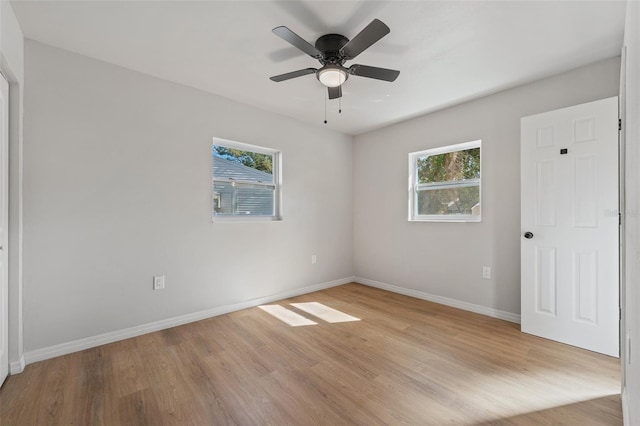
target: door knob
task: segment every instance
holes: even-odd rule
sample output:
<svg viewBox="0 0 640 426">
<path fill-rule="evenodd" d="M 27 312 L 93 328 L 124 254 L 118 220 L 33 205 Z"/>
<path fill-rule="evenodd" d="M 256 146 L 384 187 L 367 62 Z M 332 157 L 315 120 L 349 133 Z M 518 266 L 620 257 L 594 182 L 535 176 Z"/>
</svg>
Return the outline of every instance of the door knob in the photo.
<svg viewBox="0 0 640 426">
<path fill-rule="evenodd" d="M 533 238 L 533 233 L 528 231 L 524 233 L 524 237 L 527 239 L 529 239 Z"/>
</svg>

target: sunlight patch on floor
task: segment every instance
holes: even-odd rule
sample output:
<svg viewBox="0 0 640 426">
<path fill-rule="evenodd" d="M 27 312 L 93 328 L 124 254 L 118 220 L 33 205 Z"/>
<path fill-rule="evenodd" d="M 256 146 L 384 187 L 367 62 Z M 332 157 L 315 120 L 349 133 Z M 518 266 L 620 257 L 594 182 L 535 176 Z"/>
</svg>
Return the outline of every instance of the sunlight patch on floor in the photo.
<svg viewBox="0 0 640 426">
<path fill-rule="evenodd" d="M 301 315 L 283 307 L 279 305 L 262 305 L 257 307 L 278 319 L 293 327 L 311 325 L 316 325 L 317 323 Z"/>
<path fill-rule="evenodd" d="M 290 305 L 329 323 L 335 323 L 356 321 L 360 321 L 360 319 L 347 314 L 327 306 L 318 302 L 309 302 L 305 303 L 293 303 Z"/>
<path fill-rule="evenodd" d="M 304 303 L 290 303 L 291 306 L 317 318 L 329 323 L 336 323 L 360 321 L 360 319 L 337 310 L 317 302 L 308 302 Z M 257 307 L 280 320 L 293 327 L 311 325 L 317 325 L 317 323 L 298 313 L 279 305 L 262 305 Z"/>
<path fill-rule="evenodd" d="M 591 383 L 589 375 L 585 373 L 583 386 L 563 386 L 563 383 L 575 383 L 575 373 L 570 381 L 563 380 L 562 374 L 554 373 L 554 380 L 550 381 L 544 377 L 545 372 L 540 370 L 538 379 L 527 374 L 520 374 L 513 372 L 505 374 L 470 375 L 465 389 L 457 389 L 458 393 L 467 401 L 472 401 L 479 407 L 488 407 L 487 411 L 478 414 L 478 419 L 486 422 L 495 421 L 499 419 L 515 418 L 531 416 L 564 407 L 577 407 L 595 400 L 614 397 L 620 390 L 597 384 Z M 503 395 L 509 393 L 511 398 L 495 398 L 494 395 Z M 549 383 L 555 381 L 557 386 L 549 386 Z M 536 398 L 529 398 L 533 394 Z"/>
</svg>

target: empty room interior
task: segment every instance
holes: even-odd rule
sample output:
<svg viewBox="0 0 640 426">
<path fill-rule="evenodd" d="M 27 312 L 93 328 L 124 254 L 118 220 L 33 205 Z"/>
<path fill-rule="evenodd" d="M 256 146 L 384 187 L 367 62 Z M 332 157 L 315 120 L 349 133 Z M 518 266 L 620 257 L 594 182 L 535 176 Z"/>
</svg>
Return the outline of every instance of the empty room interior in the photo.
<svg viewBox="0 0 640 426">
<path fill-rule="evenodd" d="M 640 1 L 272 1 L 46 1 L 0 0 L 0 425 L 640 425 L 640 12 Z"/>
</svg>

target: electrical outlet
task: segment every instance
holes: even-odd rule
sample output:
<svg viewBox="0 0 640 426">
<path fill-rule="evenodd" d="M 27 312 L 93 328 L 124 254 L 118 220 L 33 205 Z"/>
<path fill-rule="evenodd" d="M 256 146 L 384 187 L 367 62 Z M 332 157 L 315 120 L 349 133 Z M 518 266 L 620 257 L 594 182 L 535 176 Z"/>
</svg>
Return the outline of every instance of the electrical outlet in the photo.
<svg viewBox="0 0 640 426">
<path fill-rule="evenodd" d="M 312 255 L 311 258 L 311 264 L 316 264 L 317 262 L 317 257 L 316 255 Z"/>
<path fill-rule="evenodd" d="M 165 289 L 165 276 L 163 275 L 161 276 L 154 276 L 153 279 L 153 290 Z"/>
<path fill-rule="evenodd" d="M 491 279 L 491 267 L 487 266 L 483 266 L 482 273 L 482 278 L 485 279 Z"/>
</svg>

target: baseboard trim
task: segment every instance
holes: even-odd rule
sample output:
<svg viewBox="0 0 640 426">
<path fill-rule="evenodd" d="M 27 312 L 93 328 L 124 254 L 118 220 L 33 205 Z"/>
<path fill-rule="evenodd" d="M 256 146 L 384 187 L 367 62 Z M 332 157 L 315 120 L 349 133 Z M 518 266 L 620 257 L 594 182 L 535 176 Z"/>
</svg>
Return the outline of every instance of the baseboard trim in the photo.
<svg viewBox="0 0 640 426">
<path fill-rule="evenodd" d="M 354 279 L 355 282 L 372 287 L 383 289 L 391 292 L 405 295 L 433 302 L 492 317 L 519 324 L 521 319 L 519 314 L 503 311 L 450 298 L 431 294 L 424 292 L 405 288 L 394 285 L 356 276 Z"/>
<path fill-rule="evenodd" d="M 23 354 L 18 361 L 11 362 L 9 366 L 9 374 L 11 375 L 18 374 L 23 372 L 26 364 L 25 363 L 25 357 Z"/>
<path fill-rule="evenodd" d="M 26 365 L 52 358 L 107 344 L 153 332 L 225 314 L 279 300 L 297 296 L 353 282 L 356 277 L 349 277 L 332 281 L 290 290 L 259 298 L 188 314 L 102 334 L 68 342 L 27 352 L 23 355 L 20 371 L 16 368 L 17 372 L 21 372 L 24 368 L 26 360 Z"/>
</svg>

